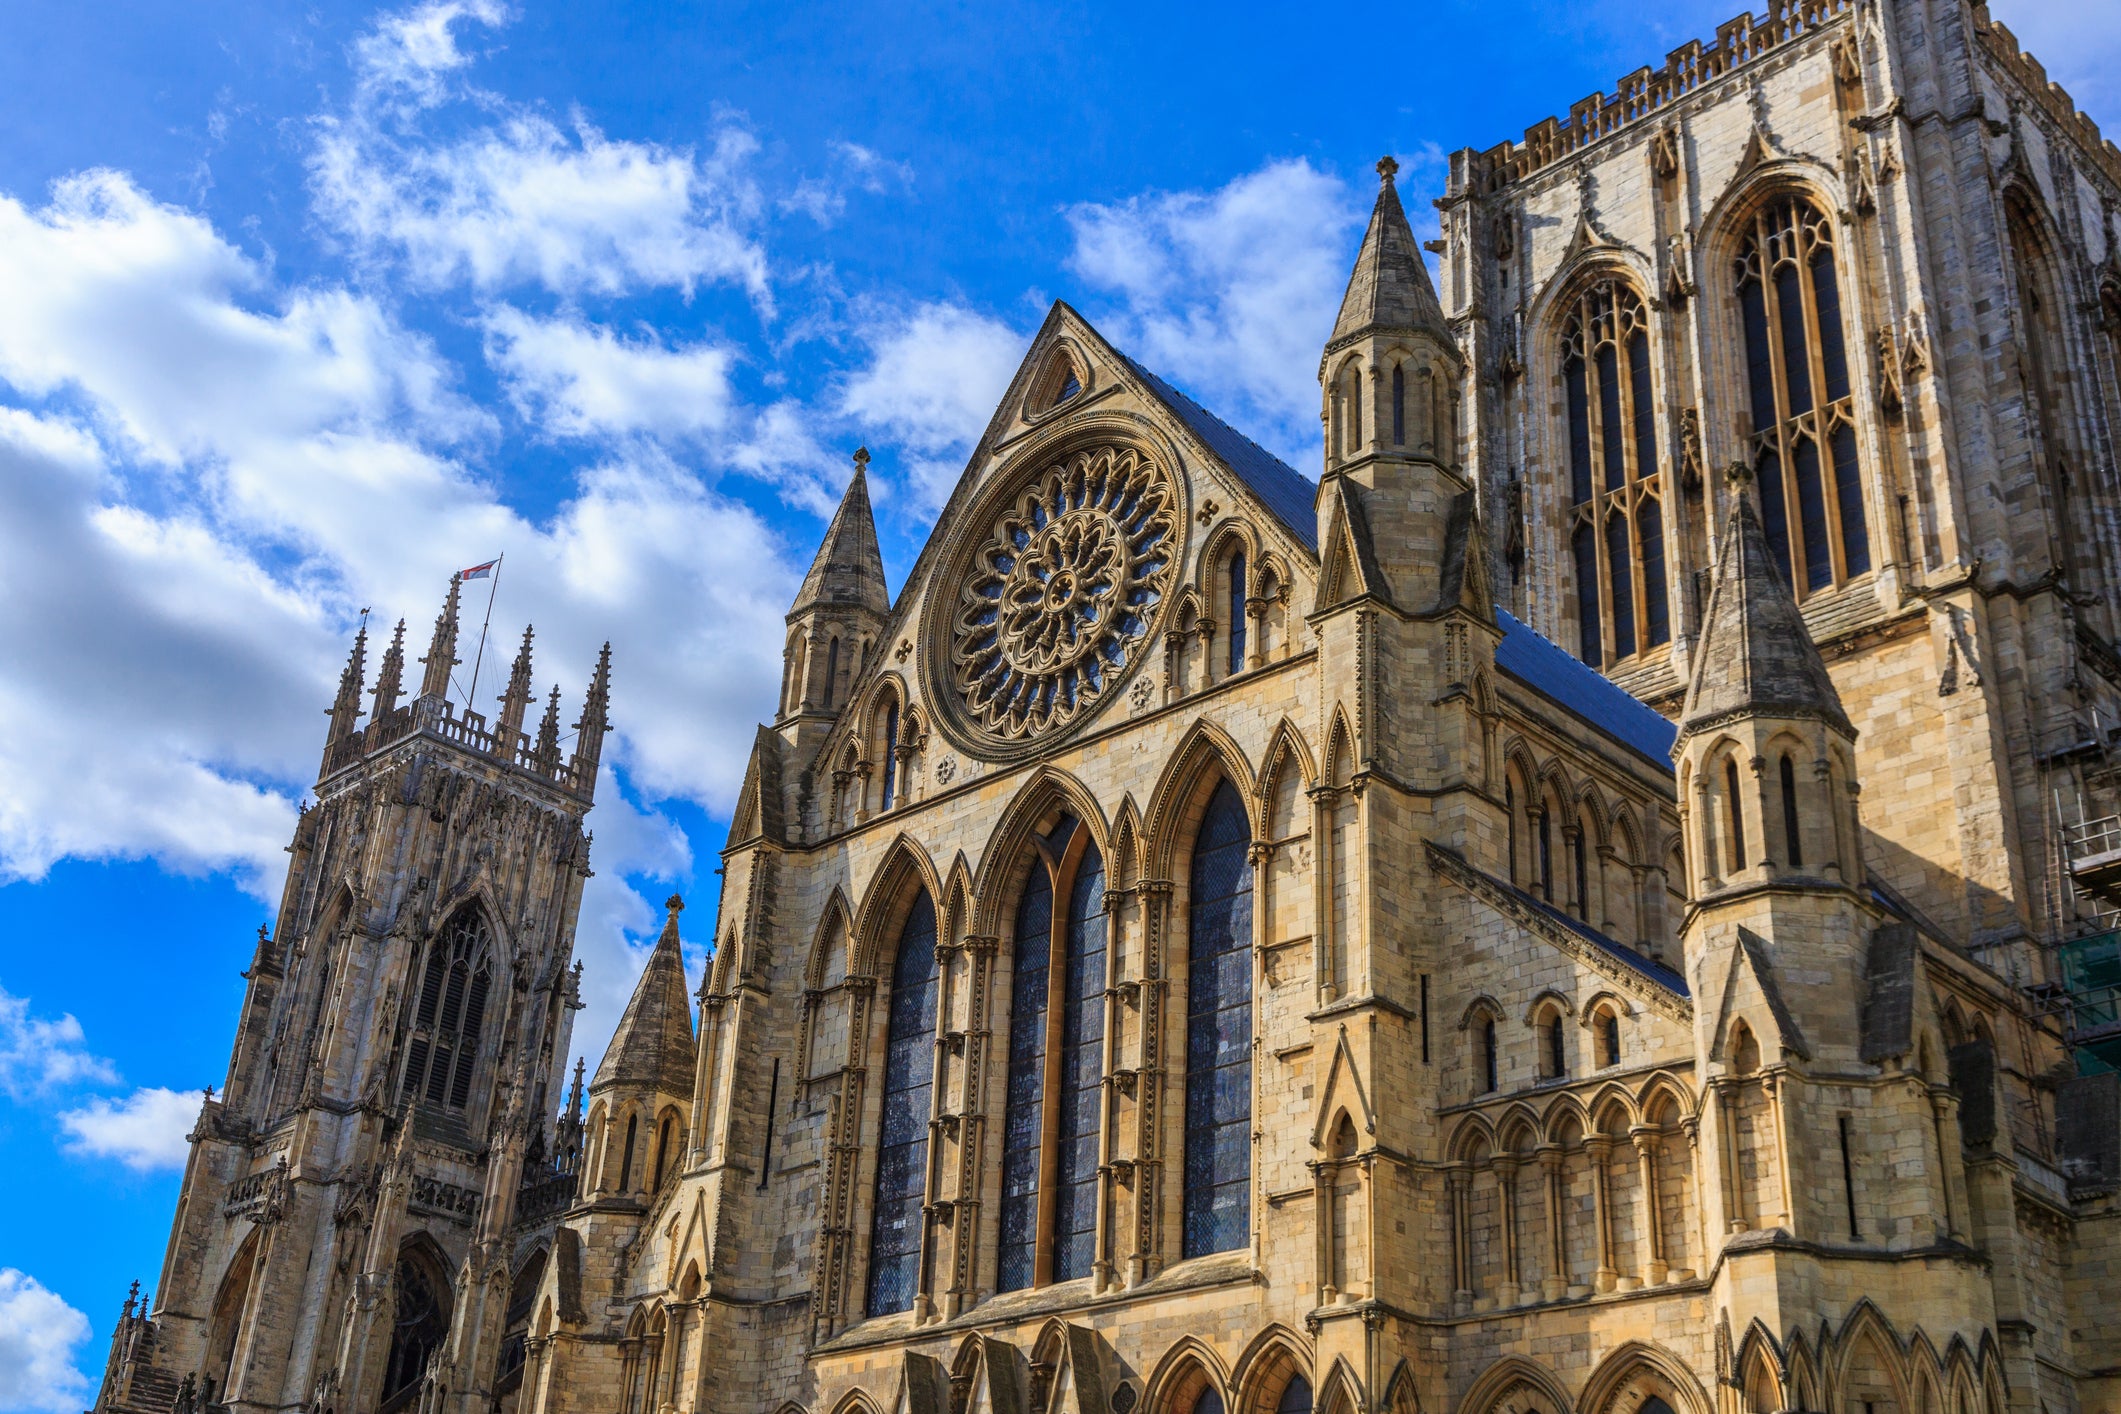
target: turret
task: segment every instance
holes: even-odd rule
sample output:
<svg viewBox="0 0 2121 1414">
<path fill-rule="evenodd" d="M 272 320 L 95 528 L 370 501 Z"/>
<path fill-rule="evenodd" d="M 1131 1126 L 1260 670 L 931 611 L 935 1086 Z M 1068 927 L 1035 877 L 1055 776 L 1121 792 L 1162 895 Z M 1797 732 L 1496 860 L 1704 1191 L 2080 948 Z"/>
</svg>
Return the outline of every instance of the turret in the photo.
<svg viewBox="0 0 2121 1414">
<path fill-rule="evenodd" d="M 444 607 L 437 618 L 428 654 L 420 660 L 426 666 L 419 697 L 424 699 L 445 700 L 448 695 L 451 669 L 458 664 L 456 653 L 461 575 L 452 574 Z"/>
<path fill-rule="evenodd" d="M 546 708 L 538 729 L 535 752 L 538 769 L 548 774 L 556 769 L 560 761 L 559 740 L 559 709 L 560 689 L 556 683 L 551 689 Z"/>
<path fill-rule="evenodd" d="M 532 646 L 534 627 L 526 626 L 519 652 L 514 661 L 507 687 L 500 696 L 501 712 L 498 720 L 496 741 L 498 749 L 505 753 L 513 751 L 522 731 L 528 706 L 534 695 L 532 683 Z"/>
<path fill-rule="evenodd" d="M 391 642 L 383 658 L 375 686 L 371 714 L 371 726 L 395 709 L 402 691 L 405 622 L 401 617 L 396 624 Z"/>
<path fill-rule="evenodd" d="M 879 648 L 890 607 L 866 480 L 869 455 L 865 447 L 854 452 L 854 472 L 788 616 L 782 695 L 777 723 L 792 742 L 799 739 L 804 721 L 827 725 L 843 705 L 857 675 Z"/>
<path fill-rule="evenodd" d="M 346 665 L 343 670 L 335 701 L 330 710 L 326 744 L 327 748 L 354 731 L 360 712 L 359 700 L 364 680 L 366 633 L 365 624 L 357 633 Z"/>
<path fill-rule="evenodd" d="M 666 922 L 590 1087 L 592 1143 L 598 1159 L 583 1188 L 594 1196 L 650 1199 L 681 1165 L 688 1131 L 695 1062 L 691 1008 L 685 980 L 678 919 L 684 905 L 680 895 L 666 901 Z"/>
<path fill-rule="evenodd" d="M 579 789 L 586 791 L 593 788 L 604 738 L 610 727 L 608 713 L 611 647 L 608 641 L 603 645 L 585 700 L 581 717 L 576 724 L 576 747 L 572 762 L 572 770 Z"/>
</svg>

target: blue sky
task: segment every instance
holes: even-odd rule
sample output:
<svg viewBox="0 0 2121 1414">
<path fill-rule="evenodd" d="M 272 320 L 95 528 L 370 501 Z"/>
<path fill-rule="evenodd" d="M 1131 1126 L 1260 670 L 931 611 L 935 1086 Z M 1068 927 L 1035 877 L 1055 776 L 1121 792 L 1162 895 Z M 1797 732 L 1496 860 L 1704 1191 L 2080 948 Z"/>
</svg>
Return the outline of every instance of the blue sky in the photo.
<svg viewBox="0 0 2121 1414">
<path fill-rule="evenodd" d="M 1315 364 L 1370 197 L 1376 156 L 1394 152 L 1418 223 L 1452 148 L 1493 144 L 1730 17 L 1725 4 L 1438 1 L 1382 29 L 1308 6 L 721 3 L 360 5 L 12 0 L 0 22 L 0 658 L 0 1168 L 54 1220 L 0 1226 L 0 1410 L 82 1408 L 128 1281 L 155 1279 L 199 1088 L 220 1083 L 256 927 L 267 918 L 351 628 L 364 605 L 423 636 L 450 570 L 507 552 L 494 623 L 504 642 L 536 622 L 539 678 L 575 707 L 601 639 L 614 641 L 616 739 L 594 817 L 597 866 L 577 944 L 588 971 L 577 1046 L 595 1060 L 673 887 L 711 917 L 714 857 L 752 723 L 772 710 L 780 619 L 857 445 L 866 441 L 894 585 L 1050 300 L 1068 298 L 1119 344 L 1308 472 L 1315 470 Z M 1996 7 L 2097 117 L 2114 119 L 2121 20 L 2006 0 Z"/>
</svg>

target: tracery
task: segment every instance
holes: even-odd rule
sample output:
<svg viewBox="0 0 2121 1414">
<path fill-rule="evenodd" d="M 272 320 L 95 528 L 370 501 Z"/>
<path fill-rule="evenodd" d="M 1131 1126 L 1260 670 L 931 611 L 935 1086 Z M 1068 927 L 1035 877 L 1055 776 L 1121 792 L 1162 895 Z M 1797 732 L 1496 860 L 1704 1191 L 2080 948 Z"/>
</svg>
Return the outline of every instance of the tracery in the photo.
<svg viewBox="0 0 2121 1414">
<path fill-rule="evenodd" d="M 1662 515 L 1663 478 L 1658 471 L 1647 313 L 1640 294 L 1622 280 L 1605 278 L 1589 286 L 1571 305 L 1562 329 L 1562 368 L 1567 411 L 1572 507 L 1569 524 L 1577 587 L 1580 657 L 1593 666 L 1609 666 L 1670 639 Z"/>
</svg>

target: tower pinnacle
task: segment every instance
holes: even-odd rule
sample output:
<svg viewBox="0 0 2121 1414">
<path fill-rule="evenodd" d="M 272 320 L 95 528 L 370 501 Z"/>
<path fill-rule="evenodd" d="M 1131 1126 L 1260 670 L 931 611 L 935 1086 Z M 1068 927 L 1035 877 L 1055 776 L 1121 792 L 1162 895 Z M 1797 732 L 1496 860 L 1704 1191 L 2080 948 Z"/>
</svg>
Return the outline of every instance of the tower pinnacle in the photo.
<svg viewBox="0 0 2121 1414">
<path fill-rule="evenodd" d="M 1373 330 L 1424 331 L 1449 339 L 1441 306 L 1396 190 L 1397 161 L 1388 155 L 1376 163 L 1381 185 L 1327 348 L 1329 353 L 1343 344 Z"/>
<path fill-rule="evenodd" d="M 374 691 L 371 719 L 371 724 L 395 709 L 402 690 L 405 622 L 401 617 L 396 624 L 391 642 L 383 658 Z"/>
<path fill-rule="evenodd" d="M 456 652 L 461 574 L 451 574 L 445 606 L 437 618 L 428 654 L 420 661 L 426 666 L 420 695 L 424 698 L 444 699 L 448 696 L 450 671 L 458 662 Z"/>
<path fill-rule="evenodd" d="M 534 626 L 526 626 L 520 648 L 512 666 L 509 682 L 499 699 L 502 708 L 497 725 L 497 748 L 511 753 L 521 733 L 528 706 L 533 697 L 532 672 L 532 648 Z"/>
</svg>

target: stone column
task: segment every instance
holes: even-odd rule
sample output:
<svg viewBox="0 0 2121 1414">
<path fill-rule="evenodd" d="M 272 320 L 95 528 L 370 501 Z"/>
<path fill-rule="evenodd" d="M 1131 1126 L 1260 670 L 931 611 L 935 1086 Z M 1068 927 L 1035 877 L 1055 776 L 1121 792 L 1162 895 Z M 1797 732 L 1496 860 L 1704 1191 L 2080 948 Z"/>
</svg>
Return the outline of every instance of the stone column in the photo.
<svg viewBox="0 0 2121 1414">
<path fill-rule="evenodd" d="M 1657 1147 L 1661 1139 L 1661 1130 L 1653 1126 L 1634 1126 L 1629 1134 L 1638 1156 L 1642 1194 L 1641 1219 L 1644 1229 L 1644 1249 L 1645 1258 L 1642 1280 L 1646 1286 L 1662 1285 L 1668 1271 L 1668 1260 L 1664 1248 L 1661 1220 Z"/>
<path fill-rule="evenodd" d="M 1594 1276 L 1594 1289 L 1602 1293 L 1614 1290 L 1619 1276 L 1613 1260 L 1611 1229 L 1612 1219 L 1609 1186 L 1608 1164 L 1613 1148 L 1613 1138 L 1602 1134 L 1592 1134 L 1585 1137 L 1585 1147 L 1592 1163 L 1594 1182 L 1594 1229 L 1597 1246 L 1598 1263 Z"/>
<path fill-rule="evenodd" d="M 1309 1165 L 1313 1176 L 1317 1286 L 1317 1305 L 1324 1306 L 1332 1304 L 1337 1296 L 1338 1276 L 1334 1268 L 1333 1213 L 1334 1187 L 1329 1171 L 1331 1166 L 1324 1161 L 1312 1160 Z"/>
<path fill-rule="evenodd" d="M 1507 1307 L 1518 1305 L 1522 1285 L 1517 1243 L 1517 1211 L 1515 1181 L 1519 1165 L 1515 1155 L 1501 1154 L 1494 1159 L 1493 1167 L 1497 1177 L 1504 1244 L 1504 1275 L 1497 1294 L 1498 1306 Z"/>
<path fill-rule="evenodd" d="M 1769 1102 L 1768 1109 L 1773 1127 L 1783 1225 L 1794 1236 L 1801 1235 L 1794 1206 L 1794 1194 L 1800 1189 L 1792 1179 L 1797 1156 L 1789 1104 L 1789 1078 L 1786 1072 L 1769 1071 L 1762 1076 L 1762 1083 Z"/>
<path fill-rule="evenodd" d="M 1568 1275 L 1563 1207 L 1565 1196 L 1564 1152 L 1557 1143 L 1540 1146 L 1537 1152 L 1544 1178 L 1546 1193 L 1546 1233 L 1548 1249 L 1548 1270 L 1542 1284 L 1542 1294 L 1545 1300 L 1558 1300 L 1566 1294 Z"/>
<path fill-rule="evenodd" d="M 1450 1205 L 1452 1240 L 1453 1306 L 1459 1309 L 1469 1309 L 1472 1301 L 1470 1285 L 1470 1258 L 1468 1234 L 1470 1172 L 1460 1163 L 1447 1170 Z"/>
<path fill-rule="evenodd" d="M 1965 1168 L 1962 1156 L 1963 1141 L 1957 1116 L 1960 1100 L 1948 1087 L 1940 1085 L 1929 1089 L 1945 1202 L 1945 1226 L 1948 1237 L 1963 1239 L 1970 1230 L 1970 1208 L 1965 1182 Z"/>
<path fill-rule="evenodd" d="M 1719 1182 L 1725 1232 L 1734 1234 L 1746 1231 L 1749 1225 L 1746 1215 L 1742 1179 L 1739 1169 L 1736 1127 L 1734 1083 L 1729 1078 L 1719 1077 L 1711 1082 L 1709 1092 L 1716 1112 Z"/>
</svg>

